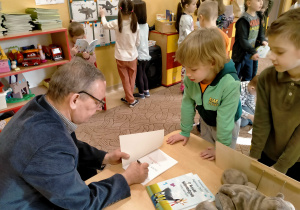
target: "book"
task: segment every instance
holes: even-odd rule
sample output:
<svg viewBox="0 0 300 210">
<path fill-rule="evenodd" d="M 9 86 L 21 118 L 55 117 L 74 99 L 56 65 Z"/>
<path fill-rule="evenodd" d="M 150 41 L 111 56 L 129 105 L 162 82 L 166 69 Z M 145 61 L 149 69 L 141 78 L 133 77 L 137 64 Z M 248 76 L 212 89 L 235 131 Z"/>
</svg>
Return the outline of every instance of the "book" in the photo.
<svg viewBox="0 0 300 210">
<path fill-rule="evenodd" d="M 267 55 L 270 50 L 270 48 L 267 44 L 267 46 L 258 46 L 260 47 L 256 48 L 257 52 L 258 53 L 260 58 L 266 58 Z"/>
<path fill-rule="evenodd" d="M 147 186 L 146 190 L 153 204 L 156 209 L 164 209 L 173 210 L 188 209 L 195 208 L 200 202 L 207 201 L 211 202 L 215 200 L 215 197 L 206 186 L 197 174 L 188 173 L 171 179 L 154 184 Z"/>
<path fill-rule="evenodd" d="M 139 160 L 142 163 L 147 162 L 149 165 L 148 170 L 149 168 L 148 176 L 142 185 L 145 185 L 153 179 L 176 164 L 177 161 L 159 149 L 163 143 L 164 137 L 164 130 L 155 131 L 126 135 L 122 135 L 119 137 L 120 141 L 120 145 L 121 151 L 126 153 L 130 155 L 130 157 L 128 160 L 122 159 L 122 167 L 126 170 L 131 162 Z"/>
<path fill-rule="evenodd" d="M 97 44 L 98 39 L 93 40 L 89 43 L 87 40 L 83 39 L 77 39 L 75 45 L 73 46 L 78 48 L 78 52 L 81 53 L 86 52 L 92 54 L 94 51 Z"/>
</svg>

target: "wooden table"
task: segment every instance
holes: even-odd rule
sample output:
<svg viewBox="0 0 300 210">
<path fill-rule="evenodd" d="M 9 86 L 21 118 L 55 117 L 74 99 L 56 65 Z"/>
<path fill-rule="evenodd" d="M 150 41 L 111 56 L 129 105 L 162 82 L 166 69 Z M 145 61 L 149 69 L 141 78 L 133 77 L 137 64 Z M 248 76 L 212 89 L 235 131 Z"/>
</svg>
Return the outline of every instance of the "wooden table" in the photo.
<svg viewBox="0 0 300 210">
<path fill-rule="evenodd" d="M 191 172 L 198 175 L 214 195 L 218 190 L 221 185 L 221 176 L 223 171 L 221 168 L 217 167 L 214 161 L 209 161 L 201 159 L 199 155 L 201 151 L 212 145 L 208 142 L 199 137 L 192 134 L 188 143 L 186 146 L 182 146 L 182 142 L 178 143 L 174 145 L 167 145 L 165 140 L 170 136 L 180 131 L 175 131 L 166 136 L 165 137 L 163 145 L 160 149 L 173 158 L 179 162 L 176 165 L 166 171 L 162 174 L 151 181 L 146 185 L 149 185 L 179 176 Z M 144 210 L 149 209 L 155 209 L 146 191 L 146 187 L 140 184 L 136 184 L 131 186 L 130 185 L 131 193 L 131 197 L 127 198 L 116 203 L 106 208 L 107 210 L 111 209 L 112 210 L 119 209 L 117 210 L 142 209 Z M 100 173 L 86 181 L 86 184 L 108 178 L 116 173 L 121 173 L 124 171 L 121 164 L 117 165 L 113 165 L 107 168 Z"/>
</svg>

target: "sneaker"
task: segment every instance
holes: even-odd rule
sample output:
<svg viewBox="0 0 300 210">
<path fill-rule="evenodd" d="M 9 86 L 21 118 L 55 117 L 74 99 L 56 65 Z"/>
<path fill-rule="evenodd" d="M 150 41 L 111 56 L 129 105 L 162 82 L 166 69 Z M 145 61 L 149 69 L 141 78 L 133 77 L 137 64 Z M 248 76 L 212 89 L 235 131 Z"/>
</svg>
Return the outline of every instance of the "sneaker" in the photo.
<svg viewBox="0 0 300 210">
<path fill-rule="evenodd" d="M 144 92 L 145 97 L 149 98 L 150 96 L 150 92 Z"/>
<path fill-rule="evenodd" d="M 138 93 L 134 93 L 133 96 L 140 99 L 145 99 L 145 95 L 143 94 Z"/>
<path fill-rule="evenodd" d="M 125 98 L 121 98 L 121 101 L 127 104 L 128 104 L 128 102 Z"/>
<path fill-rule="evenodd" d="M 140 101 L 136 99 L 135 101 L 134 99 L 134 102 L 130 104 L 129 105 L 130 108 L 132 108 L 136 106 L 139 102 Z"/>
</svg>

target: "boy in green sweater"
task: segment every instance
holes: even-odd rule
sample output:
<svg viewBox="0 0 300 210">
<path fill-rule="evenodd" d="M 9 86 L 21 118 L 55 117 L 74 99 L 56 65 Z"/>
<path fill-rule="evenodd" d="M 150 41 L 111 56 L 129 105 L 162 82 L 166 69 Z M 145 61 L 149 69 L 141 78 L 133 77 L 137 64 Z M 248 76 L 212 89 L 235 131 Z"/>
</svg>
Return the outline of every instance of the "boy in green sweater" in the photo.
<svg viewBox="0 0 300 210">
<path fill-rule="evenodd" d="M 300 32 L 299 28 L 300 22 L 300 8 L 286 12 L 275 21 L 271 25 L 267 32 L 269 39 L 270 52 L 269 56 L 274 66 L 268 68 L 261 73 L 257 85 L 257 100 L 253 130 L 252 144 L 250 154 L 250 156 L 269 166 L 271 166 L 277 170 L 299 181 L 300 181 L 300 96 Z"/>
<path fill-rule="evenodd" d="M 240 125 L 240 117 L 242 112 L 240 100 L 240 83 L 235 69 L 234 64 L 231 60 L 228 62 L 226 53 L 224 40 L 218 28 L 204 28 L 192 32 L 180 45 L 176 53 L 176 58 L 186 69 L 186 75 L 184 79 L 185 89 L 182 102 L 181 111 L 181 133 L 171 136 L 167 141 L 168 144 L 173 144 L 179 141 L 183 141 L 183 146 L 187 143 L 192 129 L 195 113 L 195 105 L 201 117 L 201 137 L 206 140 L 212 143 L 218 141 L 227 146 L 235 148 L 236 141 L 238 136 Z M 210 147 L 201 152 L 200 156 L 205 159 L 214 160 L 215 156 L 215 149 Z"/>
</svg>

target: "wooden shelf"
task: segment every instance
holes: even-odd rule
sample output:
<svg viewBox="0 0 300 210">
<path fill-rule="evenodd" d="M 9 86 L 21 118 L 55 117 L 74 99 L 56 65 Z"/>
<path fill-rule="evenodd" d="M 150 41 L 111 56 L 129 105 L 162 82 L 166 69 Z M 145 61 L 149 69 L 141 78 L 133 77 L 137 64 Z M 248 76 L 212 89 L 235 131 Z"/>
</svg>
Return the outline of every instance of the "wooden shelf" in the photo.
<svg viewBox="0 0 300 210">
<path fill-rule="evenodd" d="M 31 100 L 27 100 L 25 101 L 24 101 L 16 103 L 7 103 L 7 108 L 3 109 L 0 110 L 0 113 L 3 113 L 9 111 L 17 110 L 21 108 L 23 106 Z M 46 93 L 48 89 L 44 86 L 37 86 L 39 87 L 31 88 L 31 92 L 37 96 L 38 95 L 44 94 Z"/>
<path fill-rule="evenodd" d="M 47 61 L 46 63 L 40 63 L 42 64 L 35 66 L 23 67 L 17 66 L 21 69 L 19 71 L 15 71 L 15 70 L 7 72 L 1 73 L 0 74 L 0 78 L 18 74 L 23 73 L 40 69 L 56 66 L 65 64 L 66 63 L 70 61 L 68 60 L 62 60 L 58 61 L 48 60 Z"/>
</svg>

